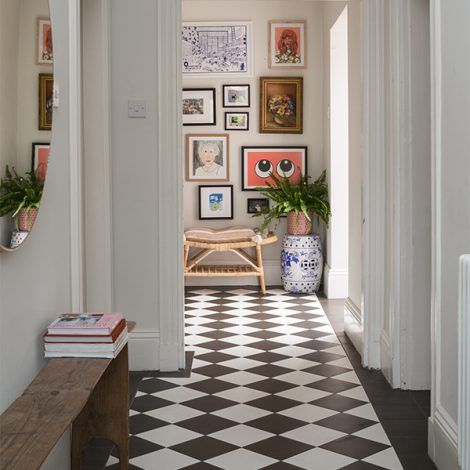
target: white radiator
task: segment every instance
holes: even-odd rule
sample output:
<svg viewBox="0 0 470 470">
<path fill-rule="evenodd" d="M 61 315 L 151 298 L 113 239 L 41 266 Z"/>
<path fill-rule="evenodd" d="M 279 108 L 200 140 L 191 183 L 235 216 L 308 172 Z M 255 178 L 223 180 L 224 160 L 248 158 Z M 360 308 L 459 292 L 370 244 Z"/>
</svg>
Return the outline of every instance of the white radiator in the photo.
<svg viewBox="0 0 470 470">
<path fill-rule="evenodd" d="M 470 470 L 470 255 L 463 255 L 460 259 L 459 282 L 459 425 L 459 460 L 462 470 Z"/>
</svg>

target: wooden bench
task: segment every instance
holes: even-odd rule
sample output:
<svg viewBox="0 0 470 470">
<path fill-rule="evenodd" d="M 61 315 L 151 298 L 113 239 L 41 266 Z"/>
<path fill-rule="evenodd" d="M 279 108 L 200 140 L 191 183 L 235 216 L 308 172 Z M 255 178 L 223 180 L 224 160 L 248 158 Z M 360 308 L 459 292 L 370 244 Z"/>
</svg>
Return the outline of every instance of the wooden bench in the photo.
<svg viewBox="0 0 470 470">
<path fill-rule="evenodd" d="M 72 425 L 71 462 L 71 470 L 80 470 L 81 451 L 92 438 L 108 439 L 115 444 L 119 453 L 121 470 L 128 469 L 129 429 L 128 407 L 129 399 L 128 349 L 127 344 L 115 359 L 96 359 L 68 358 L 50 359 L 33 381 L 23 393 L 0 417 L 0 468 L 7 470 L 30 470 L 39 469 L 64 432 Z M 128 322 L 128 330 L 132 330 L 135 324 Z"/>
</svg>

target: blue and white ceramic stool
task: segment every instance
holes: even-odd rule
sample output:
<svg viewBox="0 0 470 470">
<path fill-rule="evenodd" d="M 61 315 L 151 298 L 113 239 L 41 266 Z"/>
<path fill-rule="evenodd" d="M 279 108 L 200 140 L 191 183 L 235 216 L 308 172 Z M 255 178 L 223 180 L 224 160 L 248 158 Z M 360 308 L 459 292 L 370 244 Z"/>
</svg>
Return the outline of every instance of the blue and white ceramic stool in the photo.
<svg viewBox="0 0 470 470">
<path fill-rule="evenodd" d="M 323 259 L 320 236 L 316 234 L 311 235 L 285 235 L 283 242 L 283 248 L 281 254 L 281 276 L 285 290 L 294 293 L 311 293 L 316 292 L 319 288 L 321 280 L 323 268 Z"/>
</svg>

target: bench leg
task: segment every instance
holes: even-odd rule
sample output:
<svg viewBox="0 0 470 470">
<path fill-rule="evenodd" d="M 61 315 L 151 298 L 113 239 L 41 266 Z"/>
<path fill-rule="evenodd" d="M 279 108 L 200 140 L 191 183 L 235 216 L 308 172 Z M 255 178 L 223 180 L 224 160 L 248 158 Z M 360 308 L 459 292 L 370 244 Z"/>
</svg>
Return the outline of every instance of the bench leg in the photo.
<svg viewBox="0 0 470 470">
<path fill-rule="evenodd" d="M 126 345 L 117 357 L 112 361 L 96 386 L 86 405 L 74 421 L 72 428 L 72 454 L 71 458 L 72 470 L 80 470 L 81 453 L 85 445 L 94 438 L 111 440 L 119 450 L 120 470 L 127 470 L 129 458 L 129 384 L 128 361 L 128 346 Z"/>
<path fill-rule="evenodd" d="M 266 294 L 266 286 L 265 282 L 264 269 L 262 256 L 261 247 L 258 243 L 256 246 L 256 252 L 258 268 L 260 273 L 259 276 L 259 281 L 260 287 L 262 294 Z"/>
</svg>

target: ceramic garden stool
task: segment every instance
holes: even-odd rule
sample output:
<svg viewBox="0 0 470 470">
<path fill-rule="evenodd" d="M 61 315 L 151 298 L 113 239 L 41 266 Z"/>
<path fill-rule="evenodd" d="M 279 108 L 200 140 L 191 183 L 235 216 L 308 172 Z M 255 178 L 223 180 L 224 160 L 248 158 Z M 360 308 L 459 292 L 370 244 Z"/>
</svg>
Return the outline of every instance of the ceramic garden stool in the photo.
<svg viewBox="0 0 470 470">
<path fill-rule="evenodd" d="M 316 292 L 319 288 L 321 280 L 323 268 L 323 259 L 320 236 L 316 234 L 311 235 L 285 235 L 283 242 L 283 247 L 281 255 L 281 273 L 284 289 L 289 292 L 296 293 L 311 293 Z"/>
</svg>

